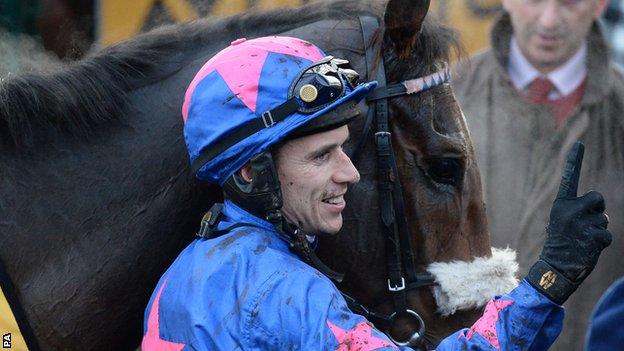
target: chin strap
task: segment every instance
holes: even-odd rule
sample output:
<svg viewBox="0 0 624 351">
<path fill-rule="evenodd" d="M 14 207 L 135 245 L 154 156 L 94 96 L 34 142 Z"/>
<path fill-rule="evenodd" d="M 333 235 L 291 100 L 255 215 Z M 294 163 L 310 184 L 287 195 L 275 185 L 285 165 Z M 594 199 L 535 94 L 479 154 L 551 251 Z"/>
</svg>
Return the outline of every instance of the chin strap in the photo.
<svg viewBox="0 0 624 351">
<path fill-rule="evenodd" d="M 344 274 L 334 271 L 322 262 L 315 253 L 314 249 L 312 248 L 305 232 L 299 228 L 293 226 L 286 222 L 279 210 L 268 211 L 265 219 L 271 223 L 276 229 L 280 238 L 288 243 L 289 249 L 299 257 L 303 261 L 316 269 L 329 278 L 339 283 L 344 279 Z M 223 218 L 222 210 L 224 205 L 216 202 L 202 218 L 200 228 L 196 236 L 203 239 L 211 239 L 222 235 L 238 227 L 259 227 L 258 225 L 246 222 L 240 222 L 226 228 L 218 230 L 217 228 L 218 224 Z"/>
<path fill-rule="evenodd" d="M 286 236 L 285 240 L 288 242 L 290 250 L 298 256 L 305 262 L 329 278 L 339 283 L 343 281 L 345 274 L 334 271 L 322 262 L 315 253 L 314 249 L 311 247 L 306 234 L 299 228 L 294 228 L 283 220 L 282 230 L 277 229 Z"/>
</svg>

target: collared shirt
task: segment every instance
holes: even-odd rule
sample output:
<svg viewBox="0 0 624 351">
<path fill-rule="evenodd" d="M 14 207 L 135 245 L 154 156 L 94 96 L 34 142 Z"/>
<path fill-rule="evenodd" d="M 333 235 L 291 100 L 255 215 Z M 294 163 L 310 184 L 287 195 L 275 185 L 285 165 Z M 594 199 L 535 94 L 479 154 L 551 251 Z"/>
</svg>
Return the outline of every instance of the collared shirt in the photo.
<svg viewBox="0 0 624 351">
<path fill-rule="evenodd" d="M 570 94 L 582 84 L 587 74 L 586 60 L 587 54 L 587 44 L 583 43 L 582 47 L 567 61 L 559 67 L 545 76 L 553 83 L 556 88 L 548 96 L 549 100 L 554 100 Z M 544 77 L 526 58 L 521 51 L 517 42 L 516 38 L 512 36 L 510 50 L 509 60 L 507 70 L 514 87 L 520 91 L 525 91 L 534 79 L 540 77 Z"/>
</svg>

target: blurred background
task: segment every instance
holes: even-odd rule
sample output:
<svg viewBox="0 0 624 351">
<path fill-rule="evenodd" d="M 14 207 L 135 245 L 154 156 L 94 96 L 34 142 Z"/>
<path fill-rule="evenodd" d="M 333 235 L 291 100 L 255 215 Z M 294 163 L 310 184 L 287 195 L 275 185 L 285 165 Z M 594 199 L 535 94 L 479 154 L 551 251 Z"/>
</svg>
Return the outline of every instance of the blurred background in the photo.
<svg viewBox="0 0 624 351">
<path fill-rule="evenodd" d="M 58 62 L 78 59 L 87 53 L 108 46 L 165 23 L 183 22 L 207 16 L 226 16 L 253 8 L 263 9 L 299 6 L 311 0 L 89 0 L 0 0 L 0 75 L 40 66 L 42 62 L 52 65 Z M 432 10 L 440 20 L 459 29 L 464 46 L 470 54 L 488 45 L 489 25 L 500 8 L 500 0 L 437 0 L 432 2 Z M 624 64 L 624 0 L 612 0 L 603 17 L 603 24 L 613 49 L 614 58 L 620 65 Z"/>
</svg>

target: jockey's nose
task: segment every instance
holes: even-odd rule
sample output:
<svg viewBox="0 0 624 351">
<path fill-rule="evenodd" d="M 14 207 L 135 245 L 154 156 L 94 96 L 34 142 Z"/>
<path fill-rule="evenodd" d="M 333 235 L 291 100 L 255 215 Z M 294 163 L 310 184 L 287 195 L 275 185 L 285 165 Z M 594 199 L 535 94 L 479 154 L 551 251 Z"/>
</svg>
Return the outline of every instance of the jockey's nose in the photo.
<svg viewBox="0 0 624 351">
<path fill-rule="evenodd" d="M 353 164 L 351 160 L 346 153 L 342 150 L 340 150 L 337 170 L 334 173 L 333 180 L 337 183 L 345 183 L 354 184 L 360 181 L 360 175 L 358 171 Z"/>
</svg>

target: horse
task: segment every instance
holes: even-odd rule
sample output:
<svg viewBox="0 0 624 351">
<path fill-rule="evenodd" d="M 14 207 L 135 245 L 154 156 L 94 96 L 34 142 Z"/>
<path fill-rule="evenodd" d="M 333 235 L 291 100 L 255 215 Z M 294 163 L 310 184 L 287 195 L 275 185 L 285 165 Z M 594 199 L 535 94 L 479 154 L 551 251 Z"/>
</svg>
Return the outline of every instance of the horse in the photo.
<svg viewBox="0 0 624 351">
<path fill-rule="evenodd" d="M 198 183 L 191 174 L 182 134 L 181 108 L 185 89 L 205 61 L 236 38 L 283 34 L 308 40 L 334 56 L 348 59 L 365 80 L 375 80 L 383 67 L 389 84 L 424 76 L 440 69 L 458 45 L 451 30 L 426 17 L 430 1 L 393 0 L 381 1 L 340 0 L 315 2 L 296 9 L 245 13 L 219 19 L 207 19 L 162 27 L 53 71 L 31 72 L 6 77 L 0 81 L 0 261 L 11 281 L 22 329 L 29 330 L 31 349 L 135 349 L 142 336 L 143 311 L 158 278 L 197 231 L 202 214 L 223 196 L 216 186 Z M 400 183 L 412 263 L 422 273 L 434 263 L 466 262 L 492 256 L 478 170 L 466 124 L 450 85 L 445 82 L 420 93 L 389 98 L 390 134 L 396 160 L 397 175 L 393 182 Z M 351 138 L 345 148 L 353 154 L 362 180 L 348 191 L 343 230 L 335 237 L 321 239 L 317 256 L 330 267 L 345 274 L 340 288 L 360 304 L 385 315 L 393 312 L 393 292 L 389 290 L 386 263 L 389 241 L 382 235 L 373 132 L 367 128 L 367 118 L 360 118 L 350 126 Z M 427 326 L 425 338 L 429 347 L 434 347 L 442 337 L 475 321 L 485 301 L 440 314 L 434 289 L 403 290 L 409 310 L 417 311 Z M 397 338 L 410 334 L 411 319 L 392 327 Z M 363 34 L 361 18 L 373 19 L 377 26 L 368 39 Z M 367 116 L 371 105 L 362 104 L 362 116 Z"/>
</svg>

